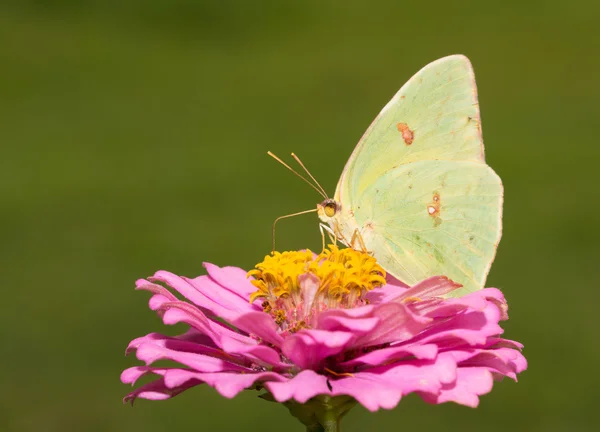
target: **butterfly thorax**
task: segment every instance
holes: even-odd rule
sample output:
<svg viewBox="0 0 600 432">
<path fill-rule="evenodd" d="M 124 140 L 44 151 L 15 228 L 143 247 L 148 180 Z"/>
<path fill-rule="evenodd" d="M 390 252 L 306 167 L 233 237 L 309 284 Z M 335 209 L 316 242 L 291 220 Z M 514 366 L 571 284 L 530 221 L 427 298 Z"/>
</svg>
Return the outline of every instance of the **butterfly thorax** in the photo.
<svg viewBox="0 0 600 432">
<path fill-rule="evenodd" d="M 339 201 L 332 199 L 327 199 L 317 205 L 317 212 L 321 221 L 329 225 L 329 227 L 332 229 L 328 231 L 340 242 L 350 247 L 355 247 L 351 240 L 357 231 L 360 235 L 364 227 L 359 227 L 356 221 L 353 217 L 353 213 L 351 209 L 347 207 L 343 208 Z"/>
</svg>

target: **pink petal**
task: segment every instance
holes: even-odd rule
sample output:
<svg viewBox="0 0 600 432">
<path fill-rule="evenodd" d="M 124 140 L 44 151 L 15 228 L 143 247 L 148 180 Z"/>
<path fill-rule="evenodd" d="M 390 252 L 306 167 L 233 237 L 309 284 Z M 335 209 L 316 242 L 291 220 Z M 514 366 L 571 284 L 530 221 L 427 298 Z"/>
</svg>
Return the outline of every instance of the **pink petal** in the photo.
<svg viewBox="0 0 600 432">
<path fill-rule="evenodd" d="M 149 300 L 149 308 L 153 311 L 160 311 L 161 308 L 163 304 L 168 303 L 174 301 L 167 297 L 166 297 L 160 294 L 154 294 Z M 173 300 L 176 301 L 180 301 L 178 300 Z"/>
<path fill-rule="evenodd" d="M 300 403 L 304 403 L 313 397 L 323 394 L 333 396 L 348 395 L 353 397 L 369 410 L 374 411 L 380 408 L 386 408 L 390 409 L 396 406 L 402 395 L 400 391 L 392 386 L 383 378 L 375 374 L 356 374 L 355 376 L 336 380 L 335 381 L 313 371 L 304 370 L 295 377 L 287 381 L 266 383 L 265 387 L 270 391 L 278 402 L 284 402 L 293 399 Z"/>
<path fill-rule="evenodd" d="M 474 408 L 478 406 L 479 402 L 478 396 L 488 393 L 492 389 L 493 383 L 492 373 L 486 368 L 471 367 L 469 368 L 459 368 L 457 371 L 457 377 L 455 383 L 444 385 L 437 395 L 426 394 L 422 396 L 426 401 L 437 404 L 451 401 Z"/>
<path fill-rule="evenodd" d="M 171 360 L 201 372 L 216 372 L 231 371 L 246 372 L 250 370 L 237 364 L 212 356 L 191 352 L 187 352 L 175 349 L 170 349 L 155 342 L 141 344 L 137 349 L 136 355 L 139 360 L 143 361 L 148 365 L 160 360 Z"/>
<path fill-rule="evenodd" d="M 141 344 L 148 343 L 157 343 L 165 346 L 169 343 L 175 344 L 180 343 L 189 343 L 189 346 L 194 352 L 218 356 L 219 354 L 226 355 L 217 348 L 208 337 L 199 333 L 195 329 L 191 329 L 181 335 L 172 337 L 163 335 L 158 333 L 151 333 L 145 336 L 134 339 L 129 344 L 126 350 L 126 354 L 129 354 L 137 349 Z"/>
<path fill-rule="evenodd" d="M 500 348 L 491 350 L 482 349 L 458 351 L 450 351 L 461 367 L 470 367 L 474 366 L 487 368 L 494 373 L 509 377 L 516 381 L 517 379 L 516 375 L 527 368 L 527 362 L 525 358 L 519 351 L 508 348 Z"/>
<path fill-rule="evenodd" d="M 228 308 L 233 306 L 228 304 L 227 306 L 218 303 L 207 296 L 197 288 L 203 284 L 197 281 L 194 285 L 191 280 L 186 278 L 181 277 L 169 272 L 160 270 L 152 277 L 148 279 L 151 281 L 159 281 L 168 285 L 196 305 L 208 310 L 217 316 L 229 321 L 239 315 L 239 311 Z M 222 289 L 220 286 L 215 284 L 211 289 L 218 290 Z M 204 281 L 211 281 L 206 276 Z M 224 303 L 226 303 L 226 299 L 220 298 Z M 216 294 L 212 297 L 219 298 Z"/>
<path fill-rule="evenodd" d="M 255 292 L 258 289 L 252 285 L 247 277 L 247 272 L 241 268 L 228 266 L 222 268 L 210 263 L 203 263 L 203 264 L 207 271 L 209 276 L 217 283 L 231 292 L 237 295 L 248 302 L 251 294 Z"/>
<path fill-rule="evenodd" d="M 389 364 L 389 363 L 413 358 L 425 360 L 434 360 L 438 353 L 437 346 L 433 344 L 428 345 L 391 347 L 375 350 L 359 356 L 351 360 L 339 364 L 339 366 L 345 370 L 363 365 L 375 366 Z"/>
<path fill-rule="evenodd" d="M 282 362 L 279 351 L 251 338 L 247 338 L 247 340 L 238 340 L 231 338 L 223 338 L 221 341 L 223 351 L 229 354 L 237 355 L 241 355 L 250 359 L 259 365 L 269 368 L 274 368 L 278 370 L 286 370 L 294 366 L 287 363 Z"/>
<path fill-rule="evenodd" d="M 311 370 L 303 370 L 296 376 L 288 380 L 278 382 L 274 381 L 267 382 L 265 386 L 271 393 L 277 402 L 284 402 L 293 399 L 301 403 L 304 403 L 313 397 L 322 394 L 329 394 L 330 392 L 327 386 L 327 378 Z"/>
<path fill-rule="evenodd" d="M 386 286 L 393 286 L 397 288 L 408 289 L 409 285 L 401 281 L 390 274 L 388 273 L 386 276 Z"/>
<path fill-rule="evenodd" d="M 252 305 L 249 301 L 249 297 L 244 298 L 217 283 L 210 276 L 199 276 L 193 279 L 183 278 L 199 292 L 203 294 L 207 298 L 216 304 L 228 310 L 239 314 L 251 311 L 261 311 L 260 307 L 256 305 Z"/>
<path fill-rule="evenodd" d="M 413 297 L 423 300 L 433 297 L 441 297 L 463 286 L 451 280 L 444 276 L 433 276 L 418 283 L 411 288 L 405 291 L 393 300 L 402 301 L 408 298 Z"/>
<path fill-rule="evenodd" d="M 140 377 L 144 376 L 151 373 L 151 368 L 144 366 L 134 366 L 136 367 L 131 367 L 124 370 L 121 374 L 120 378 L 122 383 L 134 385 Z"/>
<path fill-rule="evenodd" d="M 433 360 L 414 360 L 399 362 L 383 368 L 386 371 L 382 374 L 393 383 L 401 388 L 404 395 L 413 392 L 439 388 L 443 385 L 454 382 L 456 378 L 457 364 L 451 355 L 442 353 Z"/>
<path fill-rule="evenodd" d="M 257 383 L 261 383 L 272 381 L 282 381 L 287 380 L 282 375 L 271 372 L 261 372 L 241 374 L 237 373 L 203 373 L 191 371 L 185 371 L 187 372 L 172 376 L 167 384 L 172 385 L 177 385 L 190 380 L 195 380 L 203 382 L 214 388 L 223 396 L 231 399 L 244 390 L 252 387 Z"/>
<path fill-rule="evenodd" d="M 404 305 L 400 303 L 384 303 L 375 305 L 373 311 L 373 316 L 379 319 L 380 323 L 373 331 L 363 336 L 358 337 L 353 345 L 354 347 L 367 346 L 407 340 L 413 337 L 422 331 L 431 320 L 418 316 L 414 314 Z"/>
<path fill-rule="evenodd" d="M 285 381 L 284 376 L 271 372 L 263 372 L 242 374 L 238 373 L 202 373 L 187 369 L 175 368 L 158 368 L 138 367 L 129 369 L 123 372 L 121 378 L 124 383 L 133 383 L 143 375 L 152 374 L 161 375 L 160 379 L 140 387 L 126 397 L 125 401 L 132 401 L 139 397 L 156 400 L 169 398 L 193 386 L 205 383 L 214 388 L 224 397 L 232 398 L 244 390 L 253 387 L 257 382 L 262 383 L 272 381 Z"/>
<path fill-rule="evenodd" d="M 149 282 L 144 279 L 138 279 L 136 282 L 136 290 L 143 290 L 151 292 L 157 295 L 161 295 L 165 297 L 169 301 L 174 301 L 178 300 L 176 296 L 171 293 L 168 289 L 160 285 Z"/>
<path fill-rule="evenodd" d="M 281 346 L 283 342 L 283 339 L 277 331 L 277 326 L 271 316 L 261 311 L 262 312 L 248 312 L 239 316 L 235 319 L 231 321 L 232 324 L 248 333 L 276 346 Z"/>
<path fill-rule="evenodd" d="M 324 359 L 330 356 L 338 354 L 345 350 L 350 344 L 354 337 L 352 333 L 344 332 L 333 332 L 314 329 L 304 329 L 287 337 L 284 342 L 282 348 L 282 353 L 296 365 L 303 369 L 319 369 Z"/>
<path fill-rule="evenodd" d="M 311 273 L 308 273 L 301 275 L 297 278 L 301 293 L 304 306 L 303 312 L 304 316 L 309 316 L 311 310 L 313 306 L 313 302 L 315 301 L 315 296 L 320 286 L 320 279 L 315 275 Z"/>
<path fill-rule="evenodd" d="M 161 378 L 146 384 L 129 393 L 123 400 L 124 403 L 130 402 L 133 406 L 134 401 L 138 398 L 153 400 L 163 400 L 171 398 L 188 389 L 202 383 L 196 380 L 189 380 L 183 385 L 176 387 L 170 387 L 165 384 L 165 378 Z M 169 369 L 163 368 L 131 368 L 123 372 L 121 379 L 125 383 L 135 382 L 139 376 L 148 374 L 165 375 Z"/>
<path fill-rule="evenodd" d="M 388 274 L 386 278 L 387 282 L 386 284 L 367 293 L 365 297 L 368 299 L 371 304 L 385 303 L 397 297 L 408 290 L 409 286 L 399 281 L 392 276 Z"/>
<path fill-rule="evenodd" d="M 495 288 L 486 288 L 485 290 L 481 290 L 485 293 L 487 299 L 495 304 L 498 308 L 500 312 L 500 320 L 508 320 L 508 306 L 506 301 L 501 291 Z"/>
<path fill-rule="evenodd" d="M 330 382 L 333 390 L 329 393 L 334 396 L 345 395 L 349 395 L 370 411 L 374 412 L 381 408 L 386 409 L 392 409 L 397 405 L 402 397 L 402 392 L 397 388 L 389 383 L 384 377 L 368 373 L 358 373 L 353 377 L 345 378 Z"/>
<path fill-rule="evenodd" d="M 481 311 L 488 307 L 490 303 L 486 299 L 484 295 L 482 295 L 482 291 L 478 291 L 458 298 L 451 298 L 438 303 L 430 303 L 423 306 L 419 304 L 414 305 L 420 314 L 432 318 L 441 318 L 452 317 L 463 311 L 469 309 L 472 311 Z"/>
<path fill-rule="evenodd" d="M 332 395 L 348 395 L 353 397 L 362 405 L 371 411 L 375 411 L 381 408 L 390 409 L 396 406 L 402 396 L 414 392 L 437 393 L 445 383 L 453 382 L 456 377 L 456 364 L 450 356 L 439 356 L 435 361 L 417 360 L 402 362 L 387 366 L 356 373 L 352 376 L 330 381 Z"/>
<path fill-rule="evenodd" d="M 212 321 L 198 308 L 186 302 L 169 302 L 162 305 L 164 312 L 162 319 L 165 324 L 170 325 L 180 323 L 184 323 L 193 327 L 198 331 L 206 335 L 218 346 L 222 348 L 226 340 L 235 340 L 243 343 L 252 344 L 257 343 L 250 338 L 239 333 L 235 332 L 219 323 Z"/>
<path fill-rule="evenodd" d="M 435 343 L 442 349 L 448 349 L 466 344 L 473 346 L 485 344 L 488 337 L 497 335 L 503 332 L 502 328 L 497 324 L 500 314 L 499 309 L 494 305 L 488 302 L 488 306 L 482 311 L 472 311 L 459 314 L 451 318 L 434 322 L 429 328 L 411 340 L 406 342 L 405 345 L 413 345 Z"/>
<path fill-rule="evenodd" d="M 351 315 L 345 312 L 349 309 L 344 310 L 340 309 L 331 309 L 323 312 L 318 316 L 316 328 L 321 330 L 334 331 L 342 331 L 351 332 L 358 336 L 373 331 L 379 323 L 380 319 L 376 317 L 370 317 L 360 318 L 349 316 Z"/>
<path fill-rule="evenodd" d="M 503 347 L 515 349 L 519 350 L 523 349 L 524 345 L 516 341 L 501 338 L 489 337 L 485 346 L 485 347 L 490 349 L 495 348 Z"/>
</svg>

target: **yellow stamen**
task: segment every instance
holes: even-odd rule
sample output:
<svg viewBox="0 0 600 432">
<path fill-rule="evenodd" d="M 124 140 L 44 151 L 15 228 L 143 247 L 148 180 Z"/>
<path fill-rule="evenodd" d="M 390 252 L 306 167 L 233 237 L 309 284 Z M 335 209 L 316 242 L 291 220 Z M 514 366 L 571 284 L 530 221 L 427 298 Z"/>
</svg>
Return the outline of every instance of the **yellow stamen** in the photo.
<svg viewBox="0 0 600 432">
<path fill-rule="evenodd" d="M 367 304 L 366 293 L 385 284 L 386 273 L 370 254 L 349 248 L 341 249 L 334 245 L 331 245 L 317 256 L 309 250 L 301 251 L 275 252 L 256 265 L 255 269 L 248 272 L 248 277 L 252 277 L 251 283 L 258 289 L 250 297 L 251 303 L 259 298 L 263 299 L 262 306 L 263 310 L 272 316 L 281 329 L 292 332 L 311 325 L 310 317 L 322 310 L 333 307 L 349 308 Z"/>
<path fill-rule="evenodd" d="M 306 272 L 307 263 L 313 259 L 313 254 L 308 250 L 304 251 L 292 252 L 274 252 L 272 256 L 266 256 L 263 262 L 256 265 L 256 269 L 248 272 L 248 277 L 252 276 L 254 279 L 250 282 L 259 289 L 251 295 L 250 300 L 252 302 L 257 298 L 266 298 L 273 295 L 277 298 L 295 293 L 298 289 L 298 276 Z"/>
<path fill-rule="evenodd" d="M 276 324 L 280 325 L 284 323 L 286 319 L 286 315 L 284 310 L 279 309 L 274 311 L 274 317 Z"/>
<path fill-rule="evenodd" d="M 261 306 L 263 307 L 263 311 L 266 313 L 270 313 L 272 309 L 272 308 L 271 304 L 267 301 L 264 301 Z"/>
</svg>

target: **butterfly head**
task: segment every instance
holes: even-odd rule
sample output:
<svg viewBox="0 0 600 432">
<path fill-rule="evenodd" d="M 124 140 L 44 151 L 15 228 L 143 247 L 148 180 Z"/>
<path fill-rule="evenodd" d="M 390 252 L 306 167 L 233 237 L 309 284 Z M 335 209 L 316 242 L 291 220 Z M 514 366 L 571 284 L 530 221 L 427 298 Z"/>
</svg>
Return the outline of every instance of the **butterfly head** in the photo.
<svg viewBox="0 0 600 432">
<path fill-rule="evenodd" d="M 320 219 L 324 222 L 328 222 L 336 215 L 339 210 L 339 205 L 335 200 L 331 199 L 325 199 L 324 201 L 317 205 L 317 212 Z"/>
</svg>

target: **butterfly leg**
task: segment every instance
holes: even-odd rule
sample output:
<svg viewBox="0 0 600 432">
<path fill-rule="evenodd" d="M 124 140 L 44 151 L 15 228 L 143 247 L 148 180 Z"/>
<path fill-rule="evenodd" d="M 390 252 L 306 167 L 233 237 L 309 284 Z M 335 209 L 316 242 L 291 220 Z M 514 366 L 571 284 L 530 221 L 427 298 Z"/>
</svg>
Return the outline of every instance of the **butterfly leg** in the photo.
<svg viewBox="0 0 600 432">
<path fill-rule="evenodd" d="M 365 244 L 361 234 L 358 228 L 356 228 L 352 236 L 351 240 L 349 244 L 350 247 L 356 250 L 355 244 L 358 240 L 358 243 L 362 252 L 371 254 L 372 252 L 368 251 Z"/>
<path fill-rule="evenodd" d="M 328 235 L 331 243 L 335 244 L 337 241 L 337 237 L 334 232 L 329 226 L 322 223 L 321 224 L 320 222 L 319 227 L 322 237 L 322 250 L 325 250 L 325 233 L 326 231 Z"/>
<path fill-rule="evenodd" d="M 350 244 L 341 231 L 337 222 L 334 222 L 334 234 L 337 240 L 338 241 L 347 246 L 351 245 Z"/>
</svg>

